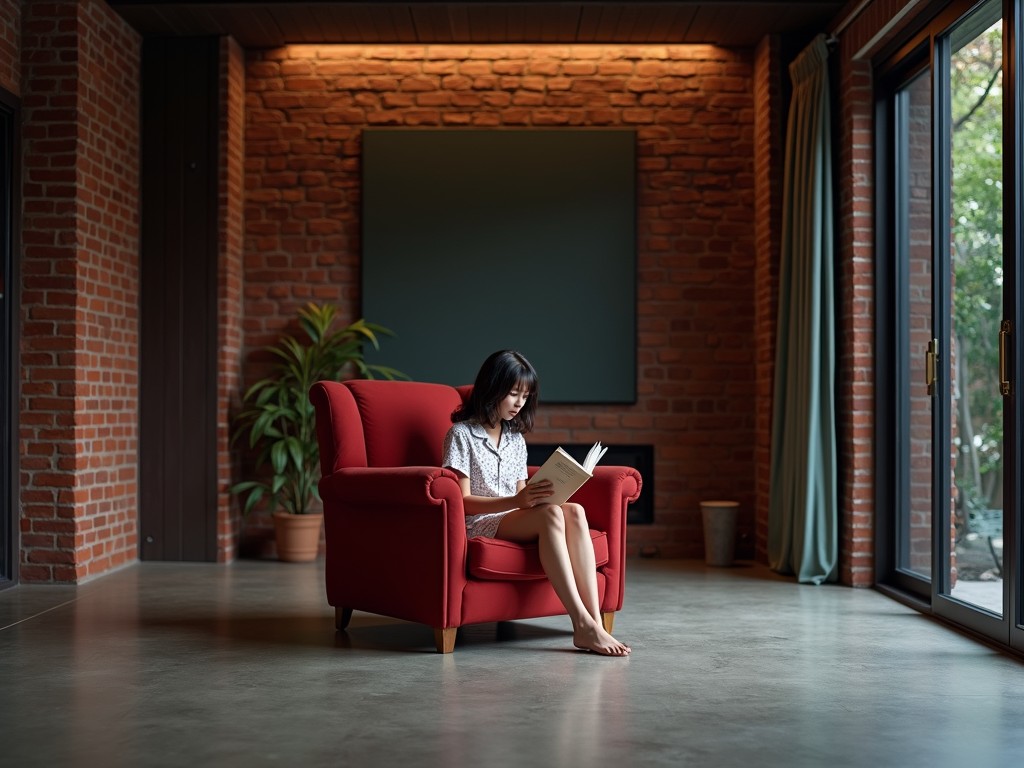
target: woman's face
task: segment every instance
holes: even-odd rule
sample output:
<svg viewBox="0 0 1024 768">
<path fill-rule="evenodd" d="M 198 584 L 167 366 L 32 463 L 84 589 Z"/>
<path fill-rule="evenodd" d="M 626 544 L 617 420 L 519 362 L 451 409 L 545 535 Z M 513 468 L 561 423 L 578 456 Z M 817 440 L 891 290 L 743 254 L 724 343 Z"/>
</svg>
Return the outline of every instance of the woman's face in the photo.
<svg viewBox="0 0 1024 768">
<path fill-rule="evenodd" d="M 530 394 L 529 388 L 522 383 L 519 383 L 507 394 L 503 400 L 498 403 L 499 418 L 506 421 L 513 419 L 525 405 Z"/>
</svg>

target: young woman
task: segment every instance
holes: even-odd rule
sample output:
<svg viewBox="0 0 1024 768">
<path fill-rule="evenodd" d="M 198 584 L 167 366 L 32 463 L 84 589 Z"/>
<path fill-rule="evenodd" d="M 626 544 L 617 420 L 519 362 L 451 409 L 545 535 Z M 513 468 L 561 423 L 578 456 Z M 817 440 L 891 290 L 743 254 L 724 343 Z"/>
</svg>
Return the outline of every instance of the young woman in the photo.
<svg viewBox="0 0 1024 768">
<path fill-rule="evenodd" d="M 504 350 L 490 354 L 479 370 L 470 400 L 452 414 L 453 425 L 445 438 L 442 465 L 457 473 L 464 497 L 468 537 L 483 536 L 519 542 L 537 541 L 543 569 L 572 621 L 574 646 L 608 656 L 627 656 L 632 649 L 605 631 L 601 622 L 594 553 L 584 509 L 579 503 L 552 504 L 544 501 L 552 492 L 549 481 L 527 485 L 527 449 L 523 435 L 532 429 L 537 400 L 538 376 L 529 361 L 517 351 Z"/>
</svg>

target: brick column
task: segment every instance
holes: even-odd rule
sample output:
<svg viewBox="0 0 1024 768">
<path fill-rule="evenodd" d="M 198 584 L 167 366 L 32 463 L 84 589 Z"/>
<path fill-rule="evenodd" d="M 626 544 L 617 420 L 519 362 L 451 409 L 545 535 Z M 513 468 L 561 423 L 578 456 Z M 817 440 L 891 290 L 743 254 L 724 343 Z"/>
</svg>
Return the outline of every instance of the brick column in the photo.
<svg viewBox="0 0 1024 768">
<path fill-rule="evenodd" d="M 237 410 L 240 398 L 243 307 L 244 176 L 245 84 L 244 52 L 234 40 L 224 37 L 221 42 L 220 99 L 220 138 L 218 216 L 218 327 L 219 331 L 218 358 L 217 452 L 218 458 L 217 556 L 219 562 L 229 562 L 236 557 L 241 525 L 239 509 L 227 489 L 240 478 L 232 478 L 231 433 L 230 418 Z"/>
<path fill-rule="evenodd" d="M 782 60 L 780 38 L 773 36 L 764 38 L 755 49 L 754 63 L 755 175 L 755 260 L 754 279 L 755 289 L 756 394 L 754 405 L 756 412 L 755 463 L 756 476 L 755 515 L 755 553 L 759 562 L 768 563 L 767 542 L 770 495 L 771 441 L 779 266 L 780 260 L 783 187 L 785 107 L 781 85 L 785 64 Z"/>
<path fill-rule="evenodd" d="M 135 559 L 137 550 L 138 253 L 139 37 L 104 3 L 97 0 L 70 0 L 47 3 L 26 3 L 22 38 L 24 179 L 21 420 L 22 581 L 78 582 Z"/>
<path fill-rule="evenodd" d="M 875 514 L 874 495 L 874 223 L 873 210 L 874 192 L 873 89 L 869 62 L 844 60 L 840 62 L 841 117 L 836 137 L 839 150 L 838 178 L 843 180 L 837 204 L 838 211 L 837 230 L 840 234 L 840 279 L 843 289 L 838 308 L 837 326 L 844 333 L 837 349 L 838 412 L 844 416 L 838 427 L 841 440 L 839 451 L 843 458 L 839 503 L 843 516 L 840 529 L 840 581 L 855 586 L 868 586 L 874 583 Z"/>
</svg>

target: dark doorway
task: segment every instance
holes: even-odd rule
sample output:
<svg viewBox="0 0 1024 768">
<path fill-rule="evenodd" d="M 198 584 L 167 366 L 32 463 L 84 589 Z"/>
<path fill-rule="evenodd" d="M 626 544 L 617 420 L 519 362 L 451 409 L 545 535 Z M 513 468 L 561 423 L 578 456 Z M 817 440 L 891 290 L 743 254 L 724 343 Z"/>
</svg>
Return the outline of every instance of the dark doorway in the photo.
<svg viewBox="0 0 1024 768">
<path fill-rule="evenodd" d="M 218 42 L 216 38 L 180 39 L 146 39 L 143 50 L 142 249 L 141 255 L 140 450 L 140 558 L 144 560 L 216 561 L 216 445 L 217 261 Z"/>
<path fill-rule="evenodd" d="M 17 583 L 18 531 L 17 443 L 18 435 L 18 367 L 16 357 L 18 348 L 19 284 L 16 253 L 17 231 L 15 215 L 17 208 L 19 176 L 17 143 L 18 101 L 7 91 L 0 89 L 0 589 Z"/>
</svg>

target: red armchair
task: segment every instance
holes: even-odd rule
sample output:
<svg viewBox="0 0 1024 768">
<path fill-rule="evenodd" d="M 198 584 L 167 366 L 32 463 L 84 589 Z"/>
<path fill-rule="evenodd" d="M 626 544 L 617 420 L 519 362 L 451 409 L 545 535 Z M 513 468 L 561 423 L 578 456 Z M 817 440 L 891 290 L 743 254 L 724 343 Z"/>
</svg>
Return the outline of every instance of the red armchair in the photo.
<svg viewBox="0 0 1024 768">
<path fill-rule="evenodd" d="M 439 466 L 444 436 L 451 425 L 450 416 L 470 389 L 437 384 L 394 381 L 360 380 L 343 382 L 318 382 L 309 393 L 315 409 L 322 475 L 319 487 L 324 507 L 326 547 L 326 589 L 329 604 L 335 607 L 337 629 L 345 629 L 354 609 L 431 625 L 439 653 L 453 652 L 457 629 L 462 625 L 564 614 L 564 609 L 542 571 L 536 546 L 483 538 L 466 539 L 462 493 L 454 473 Z M 614 615 L 623 604 L 625 565 L 626 507 L 640 496 L 641 478 L 635 468 L 598 466 L 594 476 L 572 498 L 585 506 L 595 548 L 600 603 L 606 629 L 611 631 Z"/>
</svg>

